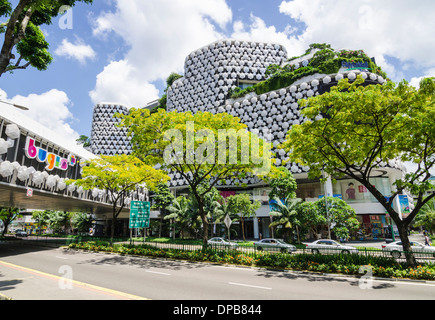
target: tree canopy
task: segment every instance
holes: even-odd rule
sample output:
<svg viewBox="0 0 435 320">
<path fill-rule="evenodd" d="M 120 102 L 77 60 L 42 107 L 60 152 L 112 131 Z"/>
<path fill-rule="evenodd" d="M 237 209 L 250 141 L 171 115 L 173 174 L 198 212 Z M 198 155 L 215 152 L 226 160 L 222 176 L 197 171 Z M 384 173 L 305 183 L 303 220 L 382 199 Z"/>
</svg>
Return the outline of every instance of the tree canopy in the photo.
<svg viewBox="0 0 435 320">
<path fill-rule="evenodd" d="M 385 208 L 398 227 L 405 251 L 411 251 L 406 229 L 424 204 L 431 200 L 435 194 L 425 198 L 424 194 L 434 186 L 429 182 L 430 170 L 435 162 L 435 87 L 435 78 L 423 79 L 418 90 L 404 81 L 398 83 L 388 82 L 383 85 L 374 85 L 364 86 L 364 79 L 359 75 L 357 80 L 352 83 L 347 79 L 341 81 L 327 93 L 301 101 L 303 115 L 309 120 L 300 125 L 293 126 L 281 147 L 289 152 L 290 160 L 310 167 L 309 177 L 314 178 L 321 177 L 323 171 L 334 177 L 348 176 L 356 180 L 367 188 L 381 205 Z M 377 189 L 371 179 L 380 168 L 393 165 L 397 161 L 417 163 L 416 171 L 405 174 L 395 182 L 395 188 L 389 196 Z M 402 220 L 399 213 L 392 205 L 398 195 L 406 192 L 413 195 L 416 199 L 415 206 L 410 215 Z M 407 262 L 415 264 L 411 253 Z"/>
<path fill-rule="evenodd" d="M 63 13 L 63 8 L 73 7 L 77 2 L 92 3 L 94 0 L 19 0 L 15 7 L 12 6 L 12 1 L 6 0 L 0 0 L 0 17 L 6 17 L 8 21 L 0 24 L 0 34 L 4 34 L 3 42 L 0 54 L 0 77 L 6 72 L 21 69 L 25 69 L 30 66 L 37 68 L 39 70 L 46 70 L 48 66 L 52 61 L 52 57 L 48 50 L 49 45 L 40 27 L 42 25 L 48 25 L 52 23 L 52 19 Z"/>
<path fill-rule="evenodd" d="M 131 109 L 129 115 L 118 115 L 121 119 L 121 125 L 128 128 L 134 154 L 147 164 L 153 166 L 158 165 L 169 173 L 176 173 L 185 180 L 198 204 L 199 211 L 204 227 L 203 241 L 206 245 L 208 222 L 207 214 L 204 210 L 204 196 L 220 181 L 225 183 L 227 179 L 237 178 L 241 179 L 251 176 L 264 177 L 276 173 L 271 154 L 271 143 L 248 131 L 246 125 L 241 123 L 240 119 L 225 113 L 219 114 L 200 112 L 193 114 L 189 112 L 179 113 L 175 111 L 169 112 L 162 110 L 152 114 L 147 110 Z M 206 182 L 207 188 L 200 187 Z"/>
<path fill-rule="evenodd" d="M 120 213 L 125 206 L 127 198 L 130 192 L 137 190 L 138 187 L 143 186 L 150 190 L 154 190 L 156 186 L 169 180 L 169 177 L 162 171 L 145 164 L 137 158 L 123 154 L 124 155 L 108 156 L 102 155 L 98 158 L 87 161 L 82 173 L 82 179 L 68 181 L 69 185 L 73 183 L 77 186 L 81 186 L 86 190 L 98 189 L 107 192 L 108 196 L 111 201 L 113 209 L 113 215 L 111 233 L 111 237 L 113 240 L 114 232 L 115 222 Z"/>
</svg>

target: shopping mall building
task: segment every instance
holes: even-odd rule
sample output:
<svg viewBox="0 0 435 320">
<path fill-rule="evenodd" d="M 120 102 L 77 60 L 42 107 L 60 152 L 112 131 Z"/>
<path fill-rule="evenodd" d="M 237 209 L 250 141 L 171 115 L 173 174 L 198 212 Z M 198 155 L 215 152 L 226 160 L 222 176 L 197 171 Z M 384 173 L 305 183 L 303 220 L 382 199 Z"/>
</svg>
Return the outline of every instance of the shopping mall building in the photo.
<svg viewBox="0 0 435 320">
<path fill-rule="evenodd" d="M 267 79 L 266 70 L 269 65 L 274 64 L 282 66 L 286 65 L 293 70 L 309 66 L 311 60 L 320 49 L 311 48 L 306 54 L 289 60 L 286 50 L 283 45 L 232 40 L 221 40 L 198 49 L 187 56 L 185 60 L 184 77 L 175 81 L 167 91 L 167 103 L 168 111 L 191 112 L 205 111 L 213 113 L 227 113 L 240 118 L 250 131 L 260 134 L 266 130 L 272 134 L 278 166 L 287 158 L 287 154 L 276 147 L 284 141 L 287 132 L 293 125 L 305 122 L 298 101 L 327 92 L 340 80 L 346 77 L 351 81 L 361 74 L 366 80 L 366 84 L 382 84 L 386 81 L 381 75 L 372 72 L 366 63 L 345 64 L 335 73 L 313 73 L 297 79 L 290 85 L 258 95 L 252 92 L 236 99 L 230 97 L 236 87 L 244 89 Z M 391 222 L 384 209 L 374 198 L 367 189 L 355 180 L 348 178 L 341 179 L 334 183 L 330 181 L 325 184 L 308 179 L 309 167 L 302 167 L 295 163 L 287 163 L 286 167 L 291 171 L 298 183 L 297 197 L 307 201 L 314 201 L 326 195 L 341 198 L 354 208 L 363 227 L 363 232 L 368 239 L 384 238 L 385 230 Z M 127 108 L 120 105 L 103 103 L 95 106 L 92 133 L 91 151 L 96 154 L 130 153 L 131 149 L 125 130 L 115 127 L 116 120 L 112 118 L 115 112 L 128 113 Z M 217 186 L 223 196 L 227 196 L 239 193 L 249 193 L 253 200 L 259 200 L 263 204 L 254 217 L 245 224 L 245 234 L 250 238 L 266 237 L 271 236 L 269 198 L 270 187 L 254 177 L 239 180 L 229 180 Z M 405 170 L 404 166 L 399 162 L 391 161 L 375 172 L 372 178 L 373 183 L 386 197 L 392 193 L 394 181 L 402 176 Z M 174 174 L 169 186 L 177 196 L 186 193 L 187 184 L 179 175 Z M 408 196 L 404 195 L 400 198 L 404 206 L 409 208 Z M 237 188 L 238 182 L 246 184 L 247 188 Z M 400 207 L 399 199 L 394 206 Z M 406 209 L 401 213 L 406 215 Z"/>
<path fill-rule="evenodd" d="M 39 227 L 31 217 L 33 210 L 48 210 L 74 212 L 82 212 L 94 214 L 95 218 L 105 221 L 112 216 L 112 206 L 110 198 L 105 190 L 86 190 L 73 184 L 68 183 L 68 180 L 76 180 L 81 178 L 82 168 L 86 161 L 97 157 L 96 155 L 71 141 L 50 130 L 28 115 L 16 108 L 26 108 L 0 101 L 0 207 L 20 208 L 24 217 L 16 220 L 17 226 L 29 233 L 33 232 Z M 120 217 L 124 219 L 117 228 L 120 234 L 128 234 L 128 227 L 129 207 L 127 206 L 121 213 Z M 145 200 L 147 196 L 147 191 L 140 188 L 132 194 L 130 200 Z"/>
<path fill-rule="evenodd" d="M 285 48 L 279 44 L 248 42 L 233 40 L 221 40 L 192 52 L 186 59 L 184 77 L 174 82 L 167 92 L 167 102 L 168 110 L 220 113 L 226 112 L 241 119 L 247 125 L 249 130 L 260 135 L 264 132 L 271 132 L 273 136 L 272 140 L 278 166 L 287 158 L 287 154 L 276 147 L 284 141 L 287 132 L 293 125 L 305 122 L 298 102 L 302 99 L 306 99 L 326 92 L 340 80 L 347 77 L 352 82 L 360 73 L 366 80 L 366 84 L 381 84 L 386 81 L 383 77 L 370 71 L 367 64 L 357 63 L 353 65 L 344 64 L 336 74 L 325 74 L 315 73 L 298 79 L 291 85 L 260 94 L 250 93 L 233 100 L 230 96 L 235 87 L 245 89 L 266 79 L 266 68 L 271 64 L 286 65 L 293 70 L 309 66 L 311 60 L 320 49 L 307 50 L 306 54 L 298 58 L 289 59 Z M 344 178 L 334 183 L 330 181 L 325 184 L 307 179 L 309 167 L 302 167 L 295 163 L 287 163 L 286 167 L 291 171 L 298 183 L 297 197 L 307 201 L 315 201 L 326 195 L 341 198 L 354 208 L 363 227 L 365 238 L 384 238 L 386 227 L 391 223 L 382 207 L 365 187 L 355 180 L 348 178 Z M 248 222 L 245 231 L 249 238 L 258 238 L 261 233 L 263 237 L 270 236 L 269 196 L 270 188 L 262 182 L 252 177 L 239 181 L 231 180 L 217 186 L 224 196 L 240 193 L 249 193 L 253 200 L 260 200 L 263 205 L 257 212 L 257 216 Z M 405 169 L 400 163 L 392 161 L 373 173 L 372 182 L 386 197 L 392 193 L 394 181 L 401 177 Z M 186 184 L 180 177 L 172 176 L 171 186 L 178 193 L 182 193 Z M 236 188 L 237 182 L 247 183 L 248 188 Z M 408 204 L 408 196 L 402 196 L 403 200 Z"/>
</svg>

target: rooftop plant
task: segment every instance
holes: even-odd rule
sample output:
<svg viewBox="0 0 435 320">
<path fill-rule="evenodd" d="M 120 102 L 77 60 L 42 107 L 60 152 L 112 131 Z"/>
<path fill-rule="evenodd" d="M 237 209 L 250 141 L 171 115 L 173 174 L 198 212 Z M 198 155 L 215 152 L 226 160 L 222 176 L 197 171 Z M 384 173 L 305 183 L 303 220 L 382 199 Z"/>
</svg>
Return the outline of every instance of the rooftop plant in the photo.
<svg viewBox="0 0 435 320">
<path fill-rule="evenodd" d="M 367 63 L 370 71 L 386 78 L 388 77 L 363 50 L 345 50 L 337 51 L 332 49 L 330 45 L 326 44 L 312 44 L 302 56 L 289 59 L 287 64 L 282 65 L 272 64 L 267 68 L 266 73 L 267 79 L 243 90 L 237 88 L 230 93 L 231 98 L 240 98 L 251 92 L 254 92 L 259 95 L 268 92 L 289 86 L 301 78 L 318 73 L 321 74 L 333 74 L 338 72 L 342 66 L 342 62 L 361 63 Z M 298 63 L 291 63 L 296 59 L 312 54 L 314 49 L 318 49 L 313 55 L 307 64 L 302 66 Z"/>
</svg>

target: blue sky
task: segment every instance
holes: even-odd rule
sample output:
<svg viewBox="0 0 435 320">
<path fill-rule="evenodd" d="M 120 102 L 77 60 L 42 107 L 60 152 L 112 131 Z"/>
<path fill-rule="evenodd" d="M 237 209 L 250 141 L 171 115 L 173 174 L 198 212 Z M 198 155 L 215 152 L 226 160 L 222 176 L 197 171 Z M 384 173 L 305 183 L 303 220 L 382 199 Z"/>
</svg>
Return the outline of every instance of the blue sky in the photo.
<svg viewBox="0 0 435 320">
<path fill-rule="evenodd" d="M 435 40 L 435 21 L 432 16 L 435 11 L 435 2 L 431 0 L 420 0 L 416 2 L 401 0 L 351 0 L 187 0 L 95 0 L 93 5 L 79 4 L 61 18 L 55 19 L 52 25 L 43 27 L 54 60 L 47 71 L 39 71 L 30 68 L 0 77 L 0 99 L 25 105 L 32 109 L 26 114 L 67 138 L 74 139 L 80 134 L 90 135 L 93 107 L 97 102 L 114 102 L 139 107 L 162 96 L 165 78 L 172 72 L 183 73 L 184 58 L 191 52 L 216 40 L 226 38 L 280 43 L 286 47 L 289 57 L 302 54 L 310 43 L 330 43 L 335 49 L 363 49 L 368 55 L 373 56 L 394 81 L 406 80 L 416 85 L 423 76 L 435 76 Z M 61 28 L 62 22 L 67 22 L 72 29 Z"/>
</svg>

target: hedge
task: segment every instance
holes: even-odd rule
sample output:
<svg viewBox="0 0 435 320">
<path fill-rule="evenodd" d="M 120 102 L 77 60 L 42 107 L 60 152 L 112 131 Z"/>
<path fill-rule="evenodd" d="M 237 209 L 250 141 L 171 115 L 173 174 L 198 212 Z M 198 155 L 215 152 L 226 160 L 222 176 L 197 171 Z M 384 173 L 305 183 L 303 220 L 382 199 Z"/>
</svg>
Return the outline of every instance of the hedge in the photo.
<svg viewBox="0 0 435 320">
<path fill-rule="evenodd" d="M 327 273 L 335 273 L 349 275 L 362 275 L 360 271 L 362 266 L 368 266 L 372 271 L 373 276 L 389 278 L 403 278 L 423 280 L 435 280 L 435 264 L 428 264 L 419 266 L 416 268 L 409 268 L 403 263 L 396 262 L 393 258 L 379 256 L 366 256 L 354 254 L 344 255 L 285 254 L 279 253 L 272 254 L 263 252 L 249 253 L 245 253 L 235 250 L 230 251 L 222 250 L 201 250 L 191 251 L 175 249 L 163 249 L 157 248 L 147 245 L 118 245 L 110 246 L 109 243 L 101 242 L 82 242 L 70 244 L 68 248 L 99 252 L 109 252 L 126 255 L 144 256 L 158 258 L 166 258 L 184 260 L 195 262 L 207 262 L 262 267 L 276 268 L 290 270 L 305 271 Z"/>
</svg>

